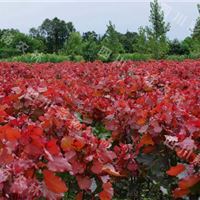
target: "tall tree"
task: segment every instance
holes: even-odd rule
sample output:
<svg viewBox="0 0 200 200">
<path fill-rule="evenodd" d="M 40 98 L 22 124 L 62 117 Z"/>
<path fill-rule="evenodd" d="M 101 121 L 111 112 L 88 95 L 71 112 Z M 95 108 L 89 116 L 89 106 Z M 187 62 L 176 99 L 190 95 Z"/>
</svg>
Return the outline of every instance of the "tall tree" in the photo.
<svg viewBox="0 0 200 200">
<path fill-rule="evenodd" d="M 193 32 L 193 38 L 198 39 L 200 39 L 200 16 L 199 16 L 196 22 Z M 197 5 L 199 13 L 200 15 L 200 4 Z"/>
<path fill-rule="evenodd" d="M 137 42 L 133 43 L 133 51 L 136 52 L 143 54 L 144 53 L 149 53 L 148 45 L 147 34 L 146 30 L 142 27 L 140 27 L 138 33 L 138 37 L 137 35 L 136 41 Z"/>
<path fill-rule="evenodd" d="M 168 49 L 167 37 L 166 35 L 167 33 L 170 29 L 170 24 L 165 22 L 164 17 L 164 12 L 158 2 L 158 0 L 154 0 L 154 1 L 150 3 L 150 8 L 151 8 L 150 12 L 150 16 L 149 20 L 151 24 L 151 26 L 146 28 L 147 33 L 150 44 L 150 45 L 152 48 L 152 52 L 155 58 L 159 58 L 163 56 L 163 55 L 167 53 Z"/>
<path fill-rule="evenodd" d="M 151 24 L 150 31 L 155 37 L 156 39 L 160 39 L 162 36 L 162 38 L 166 38 L 166 34 L 170 29 L 170 24 L 165 22 L 164 17 L 164 12 L 158 2 L 158 0 L 154 0 L 154 1 L 150 3 L 150 7 L 151 9 L 150 14 L 151 12 L 149 20 Z"/>
<path fill-rule="evenodd" d="M 81 34 L 78 32 L 73 32 L 72 34 L 71 32 L 71 36 L 70 34 L 68 41 L 67 39 L 64 46 L 64 50 L 66 50 L 67 54 L 70 55 L 74 56 L 77 55 L 81 55 L 82 53 L 82 46 L 83 44 Z"/>
<path fill-rule="evenodd" d="M 110 49 L 112 52 L 112 54 L 115 54 L 124 52 L 124 50 L 122 44 L 120 43 L 119 34 L 116 30 L 115 27 L 116 26 L 112 24 L 110 20 L 108 26 L 107 24 L 107 29 L 103 39 L 102 44 L 103 45 Z"/>
<path fill-rule="evenodd" d="M 71 33 L 75 31 L 75 29 L 72 23 L 70 22 L 66 23 L 66 22 L 55 17 L 55 18 L 51 20 L 49 19 L 45 19 L 41 26 L 38 29 L 40 36 L 44 37 L 46 42 L 47 46 L 49 52 L 56 52 L 56 53 L 61 49 L 63 48 L 65 40 L 67 40 L 69 37 Z M 31 29 L 32 33 L 35 34 L 39 34 L 33 29 Z"/>
<path fill-rule="evenodd" d="M 83 49 L 82 54 L 84 58 L 84 60 L 89 61 L 93 61 L 97 59 L 97 56 L 99 48 L 99 43 L 97 37 L 97 35 L 92 34 L 88 34 L 90 35 L 87 35 L 87 39 L 83 37 Z"/>
</svg>

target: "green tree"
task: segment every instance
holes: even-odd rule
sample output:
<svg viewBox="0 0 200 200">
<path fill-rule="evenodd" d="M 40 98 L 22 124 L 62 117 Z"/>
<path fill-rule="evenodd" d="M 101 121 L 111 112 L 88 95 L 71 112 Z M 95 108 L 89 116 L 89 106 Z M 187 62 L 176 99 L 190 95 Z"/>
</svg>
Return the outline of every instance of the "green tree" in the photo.
<svg viewBox="0 0 200 200">
<path fill-rule="evenodd" d="M 132 32 L 128 31 L 124 34 L 119 33 L 119 40 L 120 42 L 123 46 L 125 52 L 128 53 L 132 53 L 133 51 L 133 43 L 134 45 L 137 41 L 138 34 L 136 32 Z"/>
<path fill-rule="evenodd" d="M 94 31 L 90 31 L 83 33 L 83 37 L 82 35 L 83 41 L 91 40 L 91 39 L 97 42 L 99 39 L 98 34 Z"/>
<path fill-rule="evenodd" d="M 174 39 L 174 40 L 169 42 L 169 50 L 168 54 L 171 55 L 188 55 L 190 52 L 189 48 L 184 43 L 179 41 L 178 39 Z"/>
<path fill-rule="evenodd" d="M 44 51 L 44 46 L 43 41 L 33 38 L 29 35 L 22 33 L 18 30 L 12 29 L 5 29 L 0 31 L 0 49 L 1 57 L 8 57 L 18 55 L 25 53 L 29 53 L 36 51 L 40 52 Z"/>
<path fill-rule="evenodd" d="M 116 30 L 115 27 L 116 26 L 112 24 L 110 20 L 108 26 L 107 24 L 107 29 L 102 41 L 101 45 L 104 46 L 105 46 L 111 50 L 113 55 L 114 54 L 122 53 L 124 52 L 123 45 L 120 43 L 119 34 Z"/>
<path fill-rule="evenodd" d="M 193 38 L 196 39 L 200 40 L 200 16 L 199 16 L 196 22 L 193 32 Z M 198 9 L 200 15 L 200 4 L 198 4 Z"/>
<path fill-rule="evenodd" d="M 69 37 L 71 33 L 75 31 L 75 29 L 72 23 L 73 22 L 70 22 L 66 23 L 66 22 L 55 17 L 55 18 L 51 20 L 49 19 L 45 19 L 41 26 L 39 26 L 38 31 L 31 29 L 31 34 L 35 36 L 36 34 L 36 37 L 39 33 L 39 36 L 45 38 L 45 40 L 48 52 L 54 53 L 53 52 L 59 53 L 58 52 L 59 50 L 63 48 L 65 42 Z"/>
<path fill-rule="evenodd" d="M 146 31 L 143 27 L 140 27 L 138 33 L 138 37 L 137 35 L 136 41 L 137 42 L 133 43 L 133 50 L 134 52 L 143 53 L 149 53 L 148 44 L 147 36 Z"/>
<path fill-rule="evenodd" d="M 67 54 L 70 55 L 74 56 L 78 55 L 82 55 L 82 51 L 83 43 L 81 35 L 79 32 L 72 32 L 71 35 L 70 34 L 68 41 L 67 39 L 64 45 L 64 52 L 65 50 Z"/>
<path fill-rule="evenodd" d="M 96 35 L 90 34 L 90 35 L 86 37 L 88 38 L 83 39 L 84 43 L 83 41 L 83 49 L 82 54 L 84 58 L 84 60 L 89 61 L 93 61 L 97 59 L 97 55 L 99 50 L 99 45 Z"/>
<path fill-rule="evenodd" d="M 159 6 L 158 0 L 154 0 L 154 1 L 150 3 L 150 8 L 151 8 L 150 12 L 150 16 L 149 20 L 151 24 L 151 26 L 146 28 L 148 38 L 150 47 L 151 47 L 151 51 L 156 59 L 161 58 L 166 54 L 168 50 L 168 45 L 166 33 L 170 30 L 170 24 L 165 22 L 164 17 L 164 13 L 160 5 Z"/>
</svg>

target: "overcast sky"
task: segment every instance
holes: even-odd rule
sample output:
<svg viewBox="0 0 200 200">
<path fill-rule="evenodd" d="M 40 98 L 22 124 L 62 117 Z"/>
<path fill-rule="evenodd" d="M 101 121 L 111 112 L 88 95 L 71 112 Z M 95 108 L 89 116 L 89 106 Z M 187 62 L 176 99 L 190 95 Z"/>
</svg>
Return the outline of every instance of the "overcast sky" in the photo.
<svg viewBox="0 0 200 200">
<path fill-rule="evenodd" d="M 123 33 L 127 31 L 137 31 L 139 26 L 145 26 L 149 24 L 148 22 L 150 11 L 149 1 L 117 1 L 119 0 L 111 1 L 102 0 L 96 1 L 58 1 L 33 1 L 29 0 L 23 1 L 0 1 L 0 29 L 7 28 L 16 28 L 23 32 L 27 33 L 31 27 L 38 27 L 45 18 L 50 18 L 57 17 L 66 21 L 72 21 L 78 31 L 83 32 L 93 30 L 100 34 L 104 33 L 109 20 L 110 20 L 115 24 L 118 31 Z M 171 39 L 175 38 L 182 39 L 191 34 L 190 28 L 192 29 L 199 14 L 198 15 L 197 5 L 198 1 L 189 0 L 185 1 L 176 0 L 172 1 L 162 0 L 161 4 L 165 12 L 166 18 L 171 24 L 171 30 L 168 35 Z"/>
</svg>

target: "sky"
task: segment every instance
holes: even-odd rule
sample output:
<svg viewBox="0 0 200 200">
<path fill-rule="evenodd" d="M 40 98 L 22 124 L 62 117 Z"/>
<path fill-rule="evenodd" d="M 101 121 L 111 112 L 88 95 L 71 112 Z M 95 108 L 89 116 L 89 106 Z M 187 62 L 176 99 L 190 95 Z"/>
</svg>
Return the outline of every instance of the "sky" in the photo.
<svg viewBox="0 0 200 200">
<path fill-rule="evenodd" d="M 59 0 L 61 1 L 45 0 L 42 1 L 24 0 L 19 1 L 15 0 L 10 0 L 4 1 L 0 0 L 0 29 L 9 28 L 13 28 L 18 29 L 24 33 L 28 33 L 30 28 L 37 27 L 47 18 L 51 19 L 57 17 L 66 21 L 72 21 L 76 29 L 82 33 L 88 31 L 95 31 L 99 34 L 104 34 L 106 30 L 106 26 L 110 19 L 118 31 L 124 34 L 127 30 L 132 31 L 138 31 L 138 27 L 149 25 L 150 5 L 148 0 L 137 1 L 131 0 L 127 1 L 111 0 L 108 1 L 104 0 L 93 1 L 89 0 L 87 1 L 81 0 L 69 1 Z M 177 38 L 181 40 L 190 35 L 199 14 L 197 8 L 197 3 L 200 1 L 190 0 L 186 1 L 176 0 L 171 1 L 163 0 L 161 2 L 162 7 L 165 12 L 165 20 L 171 23 L 171 29 L 168 35 L 171 40 Z"/>
</svg>

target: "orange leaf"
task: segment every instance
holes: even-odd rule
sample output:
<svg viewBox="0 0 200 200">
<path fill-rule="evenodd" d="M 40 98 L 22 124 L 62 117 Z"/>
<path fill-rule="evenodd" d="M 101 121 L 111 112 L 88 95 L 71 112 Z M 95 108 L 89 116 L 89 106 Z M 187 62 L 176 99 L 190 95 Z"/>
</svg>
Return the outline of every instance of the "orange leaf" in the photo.
<svg viewBox="0 0 200 200">
<path fill-rule="evenodd" d="M 167 171 L 165 172 L 170 176 L 176 176 L 185 170 L 185 166 L 183 164 L 179 164 L 177 165 L 173 167 L 172 167 Z"/>
<path fill-rule="evenodd" d="M 180 181 L 179 182 L 179 188 L 184 189 L 186 189 L 190 188 L 196 184 L 200 181 L 200 176 L 194 175 L 195 176 L 191 176 L 188 178 L 184 179 Z"/>
<path fill-rule="evenodd" d="M 71 150 L 69 149 L 73 148 L 72 144 L 73 146 L 73 138 L 69 136 L 66 136 L 62 138 L 61 143 L 61 147 L 63 150 L 64 151 Z"/>
<path fill-rule="evenodd" d="M 176 188 L 173 192 L 173 197 L 176 198 L 180 198 L 186 196 L 189 192 L 189 190 L 188 189 L 184 189 Z"/>
<path fill-rule="evenodd" d="M 46 185 L 49 190 L 55 193 L 63 193 L 68 191 L 68 189 L 65 184 L 63 180 L 62 182 L 62 179 L 54 174 L 54 173 L 48 170 L 44 170 L 43 172 L 44 176 L 44 180 Z"/>
<path fill-rule="evenodd" d="M 112 165 L 111 164 L 107 164 L 103 166 L 102 171 L 107 173 L 108 174 L 112 176 L 120 177 L 123 175 L 120 175 L 120 173 L 116 171 Z"/>
<path fill-rule="evenodd" d="M 144 125 L 146 122 L 146 118 L 139 118 L 136 123 L 139 125 Z"/>
<path fill-rule="evenodd" d="M 141 139 L 140 141 L 140 145 L 154 145 L 154 141 L 153 141 L 151 136 L 148 132 L 147 134 L 144 134 Z"/>
</svg>

